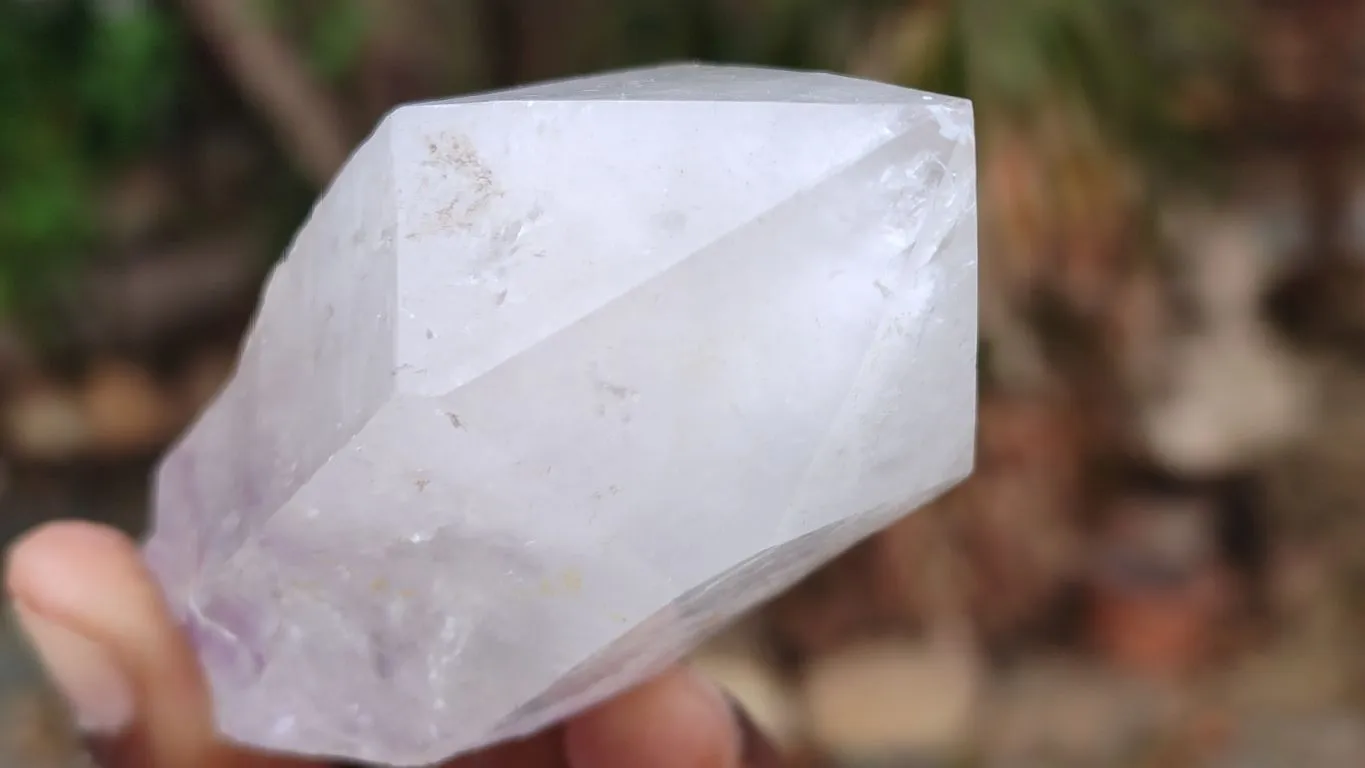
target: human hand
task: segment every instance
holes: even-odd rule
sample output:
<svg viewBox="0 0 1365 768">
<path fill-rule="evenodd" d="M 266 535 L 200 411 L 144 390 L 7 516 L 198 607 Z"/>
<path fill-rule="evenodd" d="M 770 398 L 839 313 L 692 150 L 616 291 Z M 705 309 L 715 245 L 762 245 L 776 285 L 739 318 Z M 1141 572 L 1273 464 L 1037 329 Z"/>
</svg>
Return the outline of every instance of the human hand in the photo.
<svg viewBox="0 0 1365 768">
<path fill-rule="evenodd" d="M 323 768 L 324 763 L 265 755 L 221 742 L 213 731 L 209 695 L 195 656 L 172 621 L 160 593 L 131 540 L 112 529 L 90 523 L 60 522 L 45 525 L 20 540 L 10 552 L 5 580 L 17 617 L 85 728 L 96 736 L 101 761 L 111 768 Z M 680 667 L 547 733 L 454 761 L 449 768 L 774 768 L 781 764 L 777 754 L 711 684 Z"/>
</svg>

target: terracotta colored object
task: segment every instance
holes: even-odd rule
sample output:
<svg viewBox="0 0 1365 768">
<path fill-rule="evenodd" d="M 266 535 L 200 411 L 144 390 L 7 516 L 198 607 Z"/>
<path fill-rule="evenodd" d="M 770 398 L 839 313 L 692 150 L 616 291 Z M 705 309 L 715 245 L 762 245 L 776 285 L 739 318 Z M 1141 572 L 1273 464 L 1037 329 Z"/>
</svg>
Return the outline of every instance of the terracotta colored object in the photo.
<svg viewBox="0 0 1365 768">
<path fill-rule="evenodd" d="M 1123 585 L 1101 583 L 1095 591 L 1093 625 L 1094 640 L 1105 655 L 1121 666 L 1157 676 L 1177 676 L 1188 672 L 1206 661 L 1216 646 L 1216 625 L 1221 614 L 1222 595 L 1226 589 L 1220 574 L 1209 572 L 1192 577 L 1187 583 L 1161 589 L 1133 588 Z"/>
<path fill-rule="evenodd" d="M 1212 550 L 1199 521 L 1206 519 L 1196 501 L 1177 505 L 1151 505 L 1140 502 L 1121 512 L 1103 538 L 1099 558 L 1089 580 L 1089 636 L 1099 651 L 1118 666 L 1149 675 L 1172 678 L 1189 673 L 1208 661 L 1217 649 L 1235 595 L 1234 578 Z"/>
</svg>

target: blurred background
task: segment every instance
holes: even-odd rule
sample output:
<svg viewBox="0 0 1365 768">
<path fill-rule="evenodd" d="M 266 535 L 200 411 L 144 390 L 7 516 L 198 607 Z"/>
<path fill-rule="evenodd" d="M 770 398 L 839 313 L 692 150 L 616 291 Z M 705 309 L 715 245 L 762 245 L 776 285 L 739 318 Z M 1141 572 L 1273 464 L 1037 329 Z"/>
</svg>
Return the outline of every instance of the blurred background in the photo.
<svg viewBox="0 0 1365 768">
<path fill-rule="evenodd" d="M 9 535 L 52 516 L 94 517 L 139 530 L 151 462 L 224 381 L 265 273 L 347 152 L 392 104 L 607 68 L 685 58 L 829 69 L 971 97 L 977 104 L 982 228 L 982 386 L 978 471 L 963 487 L 854 550 L 709 645 L 698 656 L 806 766 L 1101 766 L 1365 766 L 1365 262 L 1365 33 L 1365 3 L 1348 0 L 127 0 L 0 0 L 0 527 Z"/>
</svg>

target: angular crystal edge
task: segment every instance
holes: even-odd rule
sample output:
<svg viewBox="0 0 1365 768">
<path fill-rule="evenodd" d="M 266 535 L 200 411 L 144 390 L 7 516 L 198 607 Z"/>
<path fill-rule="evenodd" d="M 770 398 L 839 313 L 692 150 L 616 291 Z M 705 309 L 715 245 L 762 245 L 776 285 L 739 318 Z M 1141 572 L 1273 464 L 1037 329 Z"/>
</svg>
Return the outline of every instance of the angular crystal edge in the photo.
<svg viewBox="0 0 1365 768">
<path fill-rule="evenodd" d="M 730 134 L 778 132 L 782 140 L 744 146 L 745 155 L 726 157 L 662 151 L 677 146 L 676 119 L 656 127 L 658 111 L 645 104 L 550 102 L 527 105 L 504 103 L 472 103 L 449 109 L 418 105 L 403 108 L 395 122 L 396 161 L 406 179 L 398 191 L 405 201 L 399 227 L 400 293 L 398 390 L 408 394 L 437 395 L 447 393 L 620 298 L 753 223 L 793 198 L 812 193 L 830 178 L 935 118 L 919 104 L 874 105 L 750 104 L 669 104 L 659 107 L 680 118 L 689 115 L 733 128 Z M 573 158 L 556 160 L 556 168 L 586 190 L 597 184 L 617 184 L 622 169 L 597 156 L 620 145 L 581 134 L 584 117 L 622 124 L 627 134 L 644 136 L 642 173 L 651 179 L 650 191 L 623 197 L 605 209 L 633 215 L 631 227 L 616 227 L 580 210 L 584 193 L 527 176 L 528 157 L 561 158 L 567 140 L 575 149 Z M 732 188 L 724 200 L 679 200 L 657 190 L 687 187 L 677 179 L 709 177 Z M 655 249 L 639 241 L 651 225 L 661 246 Z M 490 134 L 488 124 L 511 120 L 515 128 Z M 782 126 L 813 121 L 819 129 L 783 130 Z M 767 125 L 753 116 L 765 112 L 776 115 Z M 733 178 L 733 163 L 744 163 L 742 178 Z M 760 188 L 775 179 L 781 195 Z M 593 286 L 583 286 L 581 275 L 595 275 Z M 431 299 L 439 286 L 446 300 Z M 576 237 L 588 240 L 565 250 Z M 820 150 L 833 139 L 838 149 Z"/>
<path fill-rule="evenodd" d="M 267 524 L 271 516 L 373 416 L 392 393 L 392 329 L 394 318 L 396 267 L 394 262 L 392 173 L 388 155 L 388 124 L 385 120 L 359 145 L 313 207 L 282 259 L 272 268 L 233 371 L 224 386 L 166 454 L 153 477 L 156 502 L 143 553 L 177 618 L 186 620 L 194 601 L 206 602 L 232 575 L 221 568 Z M 320 281 L 309 275 L 336 268 L 337 262 L 353 261 L 358 268 L 339 271 L 369 276 L 361 283 Z M 261 403 L 272 396 L 295 403 L 282 411 Z M 352 324 L 349 332 L 326 329 L 335 317 Z M 218 660 L 201 646 L 201 659 L 210 669 Z M 315 349 L 315 355 L 289 353 L 296 347 Z M 323 334 L 345 343 L 319 344 Z M 284 457 L 303 457 L 304 461 L 281 463 Z M 307 403 L 312 410 L 298 412 L 299 403 Z M 365 344 L 370 354 L 355 354 Z"/>
<path fill-rule="evenodd" d="M 422 765 L 480 743 L 487 730 L 579 658 L 611 639 L 613 633 L 666 604 L 673 593 L 642 565 L 632 566 L 619 552 L 609 560 L 596 556 L 594 542 L 527 543 L 526 531 L 468 517 L 443 518 L 439 511 L 498 503 L 470 486 L 470 479 L 514 462 L 479 443 L 477 423 L 458 426 L 436 404 L 421 398 L 400 398 L 391 402 L 232 560 L 234 592 L 219 592 L 211 609 L 245 605 L 273 629 L 245 639 L 236 664 L 215 664 L 209 669 L 224 708 L 220 729 L 238 742 L 297 753 Z M 504 655 L 517 649 L 500 630 L 509 622 L 531 630 L 529 637 L 560 636 L 556 652 L 520 666 L 520 678 L 488 677 L 487 665 L 506 667 Z M 442 723 L 411 718 L 410 710 L 453 695 Z M 348 673 L 294 680 L 298 667 L 324 659 Z M 193 622 L 219 647 L 230 640 L 217 631 L 227 621 Z M 609 603 L 619 617 L 583 624 L 583 616 Z M 319 541 L 309 533 L 325 507 L 330 535 Z M 541 509 L 553 513 L 557 490 L 551 485 L 539 491 Z M 387 695 L 367 698 L 354 691 L 377 687 Z M 431 457 L 463 457 L 452 467 Z M 385 624 L 401 609 L 403 619 L 392 627 Z M 446 630 L 460 636 L 450 651 Z M 539 480 L 532 471 L 523 486 Z M 367 513 L 383 507 L 382 518 Z"/>
<path fill-rule="evenodd" d="M 949 145 L 938 184 L 927 193 L 931 203 L 914 231 L 903 272 L 886 286 L 889 305 L 875 342 L 865 355 L 861 370 L 793 497 L 781 528 L 780 541 L 801 536 L 838 518 L 848 499 L 875 493 L 863 503 L 886 502 L 915 493 L 917 486 L 933 486 L 946 477 L 968 477 L 974 464 L 977 383 L 978 281 L 975 143 L 971 131 L 941 133 Z M 919 436 L 927 432 L 936 436 L 927 446 Z M 879 436 L 879 442 L 865 443 L 870 436 Z M 897 352 L 909 343 L 913 352 Z M 924 364 L 921 354 L 934 362 Z"/>
<path fill-rule="evenodd" d="M 823 564 L 858 545 L 889 524 L 922 508 L 957 486 L 964 478 L 956 477 L 923 492 L 900 507 L 890 506 L 868 511 L 760 552 L 717 576 L 688 588 L 681 596 L 578 665 L 548 689 L 526 703 L 497 726 L 489 739 L 498 741 L 524 737 L 607 700 L 681 660 L 696 647 L 731 622 L 809 576 Z M 708 601 L 724 603 L 726 610 L 718 611 L 706 607 Z M 725 600 L 716 600 L 717 592 L 742 592 Z"/>
</svg>

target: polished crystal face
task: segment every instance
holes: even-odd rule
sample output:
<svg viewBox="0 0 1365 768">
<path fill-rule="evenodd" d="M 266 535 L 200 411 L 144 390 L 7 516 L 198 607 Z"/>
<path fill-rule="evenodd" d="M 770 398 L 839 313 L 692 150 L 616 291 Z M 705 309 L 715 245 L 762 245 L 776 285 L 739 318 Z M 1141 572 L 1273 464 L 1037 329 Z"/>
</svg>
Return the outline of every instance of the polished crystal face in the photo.
<svg viewBox="0 0 1365 768">
<path fill-rule="evenodd" d="M 965 477 L 972 467 L 975 404 L 977 235 L 972 107 L 956 99 L 828 74 L 687 65 L 615 73 L 395 109 L 357 151 L 319 202 L 269 281 L 234 377 L 164 461 L 157 476 L 155 529 L 145 551 L 208 669 L 221 729 L 231 738 L 270 749 L 419 766 L 545 726 L 632 685 L 688 652 L 702 637 Z"/>
</svg>

